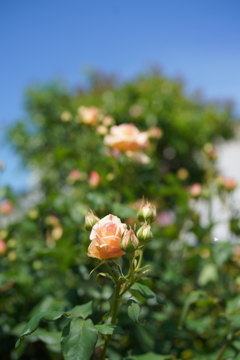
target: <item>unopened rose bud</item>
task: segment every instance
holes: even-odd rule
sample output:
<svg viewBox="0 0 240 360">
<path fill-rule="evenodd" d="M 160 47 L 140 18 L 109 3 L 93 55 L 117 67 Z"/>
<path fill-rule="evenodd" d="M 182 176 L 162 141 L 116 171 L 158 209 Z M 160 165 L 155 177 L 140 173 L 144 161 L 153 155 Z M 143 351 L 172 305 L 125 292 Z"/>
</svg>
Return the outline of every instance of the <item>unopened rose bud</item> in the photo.
<svg viewBox="0 0 240 360">
<path fill-rule="evenodd" d="M 5 239 L 0 239 L 0 255 L 4 253 L 5 253 L 6 249 L 7 251 L 7 246 L 5 241 L 3 240 Z"/>
<path fill-rule="evenodd" d="M 89 175 L 89 177 L 88 182 L 90 187 L 95 188 L 100 184 L 101 180 L 99 173 L 95 171 L 91 171 Z"/>
<path fill-rule="evenodd" d="M 4 200 L 0 205 L 0 214 L 7 215 L 11 214 L 14 209 L 14 206 L 12 202 L 8 200 Z"/>
<path fill-rule="evenodd" d="M 143 225 L 137 232 L 137 236 L 140 242 L 140 244 L 145 244 L 151 241 L 153 237 L 153 235 L 151 231 L 151 226 L 149 225 Z"/>
<path fill-rule="evenodd" d="M 148 202 L 145 205 L 144 202 L 143 202 L 137 216 L 139 221 L 142 222 L 152 223 L 156 218 L 156 210 L 155 206 Z"/>
<path fill-rule="evenodd" d="M 109 127 L 107 126 L 112 126 L 114 123 L 114 119 L 110 116 L 106 115 L 108 116 L 105 116 L 102 122 L 103 125 Z"/>
<path fill-rule="evenodd" d="M 199 197 L 202 191 L 202 187 L 200 183 L 195 183 L 191 186 L 190 190 L 191 196 L 196 198 Z"/>
<path fill-rule="evenodd" d="M 72 118 L 72 114 L 68 111 L 66 110 L 62 112 L 60 116 L 61 121 L 65 122 L 69 122 Z"/>
<path fill-rule="evenodd" d="M 161 139 L 160 138 L 162 137 L 163 133 L 162 129 L 156 126 L 151 126 L 153 127 L 149 128 L 148 132 L 149 138 Z"/>
<path fill-rule="evenodd" d="M 134 230 L 130 229 L 131 230 L 126 230 L 123 235 L 121 241 L 121 249 L 127 253 L 131 253 L 135 251 L 138 247 L 139 245 L 139 241 L 134 232 Z"/>
<path fill-rule="evenodd" d="M 93 226 L 100 220 L 97 216 L 90 212 L 86 215 L 85 220 L 85 228 L 87 231 L 91 231 Z"/>
<path fill-rule="evenodd" d="M 203 148 L 204 152 L 209 159 L 217 160 L 216 159 L 218 158 L 218 154 L 216 149 L 213 144 L 209 143 L 206 143 Z"/>
</svg>

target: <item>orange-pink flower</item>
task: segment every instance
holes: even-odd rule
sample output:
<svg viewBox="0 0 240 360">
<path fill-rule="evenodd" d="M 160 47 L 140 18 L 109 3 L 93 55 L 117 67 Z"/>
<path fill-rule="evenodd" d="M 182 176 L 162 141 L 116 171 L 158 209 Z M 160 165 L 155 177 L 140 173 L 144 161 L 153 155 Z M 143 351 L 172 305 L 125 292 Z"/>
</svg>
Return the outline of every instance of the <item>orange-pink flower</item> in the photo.
<svg viewBox="0 0 240 360">
<path fill-rule="evenodd" d="M 148 132 L 141 132 L 136 128 L 134 124 L 122 124 L 118 126 L 112 126 L 110 130 L 110 134 L 105 136 L 104 141 L 105 144 L 115 149 L 117 149 L 123 152 L 132 151 L 136 151 L 147 148 L 149 144 L 148 137 Z"/>
<path fill-rule="evenodd" d="M 111 214 L 105 217 L 99 221 L 94 225 L 90 234 L 90 238 L 91 242 L 88 249 L 88 256 L 90 257 L 97 258 L 102 260 L 105 259 L 118 258 L 124 254 L 120 246 L 120 241 L 124 231 L 126 230 L 126 224 L 121 223 L 121 220 L 117 217 Z"/>
</svg>

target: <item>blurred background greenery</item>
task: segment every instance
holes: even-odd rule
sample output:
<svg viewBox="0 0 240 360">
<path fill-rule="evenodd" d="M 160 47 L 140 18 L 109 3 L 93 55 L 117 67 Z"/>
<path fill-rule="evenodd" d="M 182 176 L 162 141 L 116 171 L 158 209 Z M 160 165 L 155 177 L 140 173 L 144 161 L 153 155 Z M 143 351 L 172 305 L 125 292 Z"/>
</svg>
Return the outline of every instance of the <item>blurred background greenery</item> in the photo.
<svg viewBox="0 0 240 360">
<path fill-rule="evenodd" d="M 125 332 L 124 337 L 116 335 L 109 350 L 109 360 L 119 360 L 147 353 L 170 354 L 172 359 L 217 359 L 222 347 L 239 328 L 240 253 L 239 238 L 240 231 L 239 208 L 234 203 L 234 191 L 237 185 L 234 179 L 226 179 L 219 174 L 216 168 L 217 151 L 215 146 L 234 138 L 233 124 L 236 119 L 231 105 L 220 105 L 213 102 L 204 102 L 196 96 L 187 95 L 183 85 L 180 81 L 171 80 L 156 70 L 152 70 L 127 82 L 118 82 L 113 78 L 98 72 L 92 72 L 87 86 L 72 92 L 63 82 L 51 82 L 41 86 L 33 86 L 28 89 L 25 97 L 26 117 L 11 127 L 8 132 L 8 139 L 21 157 L 23 162 L 34 174 L 34 187 L 25 195 L 18 196 L 8 187 L 1 188 L 0 273 L 0 352 L 2 360 L 35 360 L 62 359 L 59 342 L 65 319 L 53 324 L 43 323 L 41 329 L 27 338 L 18 349 L 14 350 L 14 344 L 24 325 L 39 310 L 68 310 L 74 306 L 94 299 L 93 321 L 97 323 L 108 306 L 108 299 L 112 293 L 110 281 L 103 279 L 97 284 L 94 275 L 89 276 L 90 271 L 98 264 L 98 260 L 86 257 L 90 235 L 83 229 L 84 217 L 90 207 L 100 217 L 112 213 L 130 224 L 136 223 L 136 214 L 143 196 L 157 206 L 158 216 L 153 226 L 154 240 L 146 248 L 145 263 L 151 265 L 151 272 L 144 282 L 166 301 L 167 307 L 135 294 L 142 306 L 141 317 L 148 320 L 144 327 L 138 326 L 126 317 L 124 306 L 119 315 L 119 321 Z M 132 123 L 141 131 L 148 132 L 149 144 L 137 158 L 131 153 L 120 152 L 106 145 L 104 139 L 114 124 L 118 125 Z M 225 225 L 231 235 L 223 241 L 214 241 L 213 229 L 216 225 L 213 203 L 218 198 L 222 207 L 228 210 L 229 218 Z M 238 359 L 240 348 L 239 338 L 232 339 L 222 359 Z"/>
</svg>

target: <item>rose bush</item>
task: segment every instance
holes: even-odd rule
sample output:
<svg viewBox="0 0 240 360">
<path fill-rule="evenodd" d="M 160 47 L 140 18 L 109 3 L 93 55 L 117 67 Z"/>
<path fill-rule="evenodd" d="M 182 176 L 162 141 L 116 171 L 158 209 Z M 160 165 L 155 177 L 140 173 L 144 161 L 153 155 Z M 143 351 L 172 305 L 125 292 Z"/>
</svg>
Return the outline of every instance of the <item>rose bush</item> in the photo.
<svg viewBox="0 0 240 360">
<path fill-rule="evenodd" d="M 154 73 L 142 76 L 130 82 L 116 86 L 104 83 L 96 89 L 92 86 L 78 92 L 72 92 L 62 85 L 50 84 L 29 89 L 25 103 L 27 107 L 27 115 L 25 120 L 14 125 L 8 133 L 12 143 L 23 160 L 33 170 L 36 180 L 35 186 L 29 196 L 19 198 L 8 189 L 1 189 L 1 200 L 8 199 L 15 205 L 13 214 L 1 214 L 0 238 L 4 241 L 0 264 L 0 329 L 0 358 L 4 360 L 14 359 L 27 360 L 61 360 L 60 348 L 55 345 L 66 320 L 60 319 L 49 327 L 44 321 L 40 325 L 41 332 L 28 336 L 18 349 L 14 349 L 15 342 L 27 320 L 40 309 L 64 312 L 94 300 L 91 318 L 96 324 L 111 306 L 111 295 L 109 278 L 98 276 L 99 287 L 89 273 L 99 263 L 98 258 L 85 256 L 90 242 L 83 225 L 85 216 L 90 206 L 102 218 L 107 214 L 114 214 L 133 227 L 136 220 L 133 204 L 144 195 L 156 206 L 157 218 L 151 229 L 143 223 L 138 239 L 146 248 L 142 266 L 151 265 L 151 272 L 140 281 L 142 288 L 146 284 L 167 303 L 167 307 L 155 301 L 151 294 L 142 292 L 150 298 L 144 298 L 135 288 L 131 300 L 127 292 L 119 316 L 119 322 L 125 333 L 121 340 L 115 333 L 105 356 L 112 360 L 133 359 L 160 357 L 201 360 L 206 359 L 216 359 L 223 346 L 229 346 L 222 358 L 236 358 L 239 339 L 234 338 L 234 332 L 239 330 L 237 318 L 239 311 L 239 261 L 234 261 L 232 248 L 238 244 L 240 234 L 239 205 L 235 203 L 231 192 L 217 182 L 216 156 L 209 145 L 232 137 L 232 123 L 237 127 L 231 107 L 201 101 L 197 98 L 187 96 L 181 83 Z M 107 147 L 97 129 L 98 125 L 110 126 L 113 122 L 117 125 L 134 123 L 139 132 L 148 132 L 150 139 L 148 147 L 138 150 L 119 150 L 111 146 Z M 209 206 L 206 217 L 212 212 L 211 221 L 201 221 L 201 216 L 198 212 L 198 202 L 208 203 L 211 196 L 224 200 L 222 207 L 228 206 L 230 222 L 229 235 L 221 236 L 222 242 L 213 240 L 217 221 L 215 207 Z M 79 106 L 88 107 L 93 104 L 101 111 L 95 127 L 83 122 L 78 111 Z M 126 302 L 131 302 L 132 310 L 143 304 L 139 322 L 147 321 L 145 326 L 139 326 L 126 316 Z M 192 195 L 189 187 L 198 182 L 203 190 Z M 89 175 L 96 170 L 101 180 L 91 184 Z M 141 151 L 145 156 L 145 149 L 151 161 L 135 161 Z M 79 179 L 68 177 L 73 169 L 78 169 L 82 175 Z M 162 130 L 162 134 L 150 135 L 153 125 Z M 123 274 L 127 273 L 128 259 L 123 255 Z M 95 254 L 101 258 L 107 255 L 100 253 L 102 248 L 95 246 Z M 182 310 L 186 301 L 189 306 L 180 322 Z M 116 263 L 108 258 L 113 270 Z M 104 115 L 112 118 L 104 121 Z M 97 360 L 96 351 L 92 359 Z M 234 339 L 232 348 L 229 340 Z M 101 350 L 101 342 L 96 346 Z M 104 262 L 101 269 L 107 268 Z M 129 151 L 135 156 L 129 157 Z"/>
</svg>

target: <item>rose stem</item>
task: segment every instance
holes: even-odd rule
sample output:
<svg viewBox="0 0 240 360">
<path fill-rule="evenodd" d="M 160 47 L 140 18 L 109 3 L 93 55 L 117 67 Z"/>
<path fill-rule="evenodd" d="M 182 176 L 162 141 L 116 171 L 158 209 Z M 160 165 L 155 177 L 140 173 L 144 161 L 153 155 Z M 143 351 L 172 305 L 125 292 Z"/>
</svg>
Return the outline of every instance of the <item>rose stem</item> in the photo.
<svg viewBox="0 0 240 360">
<path fill-rule="evenodd" d="M 116 325 L 117 315 L 120 303 L 120 299 L 119 296 L 121 284 L 120 282 L 117 282 L 115 286 L 114 298 L 113 305 L 113 311 L 112 315 L 111 324 Z M 101 360 L 105 360 L 106 351 L 110 340 L 111 339 L 111 335 L 108 335 L 105 340 L 105 341 L 101 358 Z"/>
</svg>

